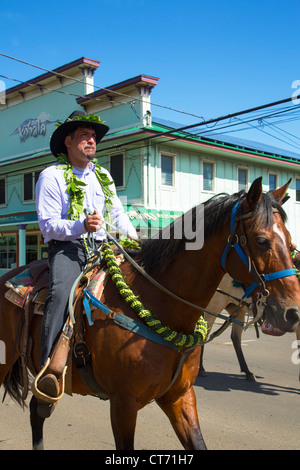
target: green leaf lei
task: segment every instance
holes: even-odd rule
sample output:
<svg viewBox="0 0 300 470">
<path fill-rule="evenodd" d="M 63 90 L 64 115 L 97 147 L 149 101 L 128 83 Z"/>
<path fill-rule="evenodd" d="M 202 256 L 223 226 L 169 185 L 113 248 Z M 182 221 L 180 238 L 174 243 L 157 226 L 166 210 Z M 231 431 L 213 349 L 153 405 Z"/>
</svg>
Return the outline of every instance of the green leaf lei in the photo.
<svg viewBox="0 0 300 470">
<path fill-rule="evenodd" d="M 101 120 L 100 116 L 94 115 L 95 114 L 91 114 L 89 115 L 85 114 L 83 115 L 75 116 L 75 117 L 71 119 L 67 119 L 66 122 L 80 121 L 95 122 L 101 124 L 105 122 L 106 121 Z M 56 127 L 58 127 L 65 123 L 61 121 L 57 121 L 55 124 Z"/>
<path fill-rule="evenodd" d="M 145 309 L 143 305 L 125 282 L 112 249 L 107 243 L 104 243 L 103 254 L 103 259 L 105 260 L 111 276 L 120 294 L 124 299 L 145 323 L 158 334 L 167 341 L 180 348 L 187 347 L 197 346 L 203 343 L 207 335 L 207 323 L 201 316 L 199 319 L 196 326 L 195 333 L 187 335 L 183 333 L 177 332 L 162 324 L 158 318 L 149 310 Z"/>
<path fill-rule="evenodd" d="M 82 182 L 79 177 L 74 174 L 72 164 L 69 162 L 66 154 L 60 153 L 57 159 L 58 163 L 57 168 L 60 169 L 64 169 L 64 175 L 67 186 L 67 192 L 69 196 L 70 207 L 67 215 L 69 220 L 78 220 L 83 211 L 83 205 L 85 192 L 83 189 L 86 185 L 86 183 Z M 109 215 L 112 204 L 111 199 L 115 193 L 108 187 L 113 183 L 106 174 L 102 171 L 102 167 L 97 162 L 96 158 L 91 161 L 95 164 L 95 173 L 104 193 L 106 210 L 104 217 L 105 218 Z"/>
</svg>

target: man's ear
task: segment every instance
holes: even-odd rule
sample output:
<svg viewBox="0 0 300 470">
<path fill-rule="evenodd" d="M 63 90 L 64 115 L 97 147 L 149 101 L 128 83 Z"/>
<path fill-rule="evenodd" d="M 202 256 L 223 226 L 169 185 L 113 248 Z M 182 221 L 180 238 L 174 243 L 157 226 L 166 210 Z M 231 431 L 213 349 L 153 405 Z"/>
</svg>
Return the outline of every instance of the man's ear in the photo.
<svg viewBox="0 0 300 470">
<path fill-rule="evenodd" d="M 67 149 L 70 147 L 71 136 L 69 135 L 65 137 L 64 143 Z"/>
</svg>

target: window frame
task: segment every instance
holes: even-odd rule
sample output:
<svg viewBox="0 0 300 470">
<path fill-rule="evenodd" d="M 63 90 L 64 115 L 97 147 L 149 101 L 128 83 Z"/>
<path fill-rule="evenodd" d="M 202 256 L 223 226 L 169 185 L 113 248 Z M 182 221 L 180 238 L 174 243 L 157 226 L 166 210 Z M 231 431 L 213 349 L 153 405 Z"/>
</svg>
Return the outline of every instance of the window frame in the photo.
<svg viewBox="0 0 300 470">
<path fill-rule="evenodd" d="M 15 268 L 17 266 L 18 260 L 18 236 L 17 232 L 13 231 L 11 232 L 1 232 L 1 240 L 5 238 L 7 239 L 6 248 L 6 250 L 1 250 L 1 246 L 0 248 L 1 256 L 0 255 L 1 260 L 0 265 L 2 265 L 2 261 L 3 259 L 2 254 L 6 253 L 6 266 L 0 266 L 0 271 L 4 269 L 6 270 Z M 16 249 L 10 251 L 10 250 L 9 238 L 13 238 L 15 239 L 15 243 L 10 245 Z M 13 259 L 14 257 L 14 261 L 9 263 L 9 254 L 14 254 Z"/>
<path fill-rule="evenodd" d="M 29 204 L 35 202 L 36 198 L 35 187 L 39 176 L 42 170 L 39 170 L 35 169 L 37 170 L 28 171 L 24 171 L 22 181 L 23 179 L 22 190 L 22 194 L 23 204 Z M 32 198 L 30 199 L 25 199 L 25 175 L 28 175 L 31 174 L 32 190 Z"/>
<path fill-rule="evenodd" d="M 161 150 L 159 154 L 159 158 L 160 178 L 160 186 L 165 189 L 175 189 L 176 187 L 176 159 L 177 155 L 176 154 Z M 168 157 L 172 159 L 172 183 L 171 185 L 165 184 L 163 183 L 162 178 L 162 157 Z"/>
<path fill-rule="evenodd" d="M 244 189 L 246 191 L 248 190 L 249 186 L 249 168 L 241 166 L 237 166 L 237 190 L 238 192 Z M 241 170 L 246 172 L 246 181 L 245 188 L 239 188 L 239 171 Z"/>
<path fill-rule="evenodd" d="M 298 190 L 297 189 L 297 181 L 299 182 L 299 186 L 300 186 L 300 181 L 300 177 L 295 177 L 295 201 L 296 203 L 300 203 L 300 187 L 299 188 L 299 190 Z M 297 191 L 298 191 L 299 191 L 299 201 L 297 198 Z"/>
<path fill-rule="evenodd" d="M 272 191 L 278 188 L 278 173 L 271 171 L 269 172 L 268 173 L 268 190 L 271 191 Z M 275 187 L 274 189 L 270 189 L 270 178 L 271 174 L 273 176 L 275 176 Z"/>
<path fill-rule="evenodd" d="M 109 155 L 109 170 L 112 177 L 114 179 L 112 174 L 111 173 L 111 161 L 113 157 L 122 155 L 122 185 L 116 185 L 115 181 L 114 181 L 116 188 L 120 189 L 124 189 L 126 187 L 125 182 L 125 152 L 115 152 L 110 154 Z"/>
<path fill-rule="evenodd" d="M 7 205 L 7 178 L 5 175 L 4 177 L 0 177 L 0 181 L 4 181 L 4 196 L 5 202 L 1 203 L 0 201 L 0 207 L 6 207 Z"/>
<path fill-rule="evenodd" d="M 202 191 L 206 193 L 211 193 L 215 192 L 215 182 L 216 166 L 216 162 L 209 160 L 203 159 L 202 162 Z M 212 167 L 212 189 L 205 189 L 204 186 L 204 165 L 206 164 L 210 164 Z"/>
</svg>

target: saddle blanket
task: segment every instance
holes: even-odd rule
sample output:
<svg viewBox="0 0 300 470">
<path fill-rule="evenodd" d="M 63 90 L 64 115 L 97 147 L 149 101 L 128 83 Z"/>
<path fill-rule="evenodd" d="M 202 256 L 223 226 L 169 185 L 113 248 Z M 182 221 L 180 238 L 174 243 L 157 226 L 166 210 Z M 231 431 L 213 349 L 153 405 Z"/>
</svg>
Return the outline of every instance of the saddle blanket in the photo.
<svg viewBox="0 0 300 470">
<path fill-rule="evenodd" d="M 26 268 L 24 271 L 9 280 L 5 284 L 8 290 L 5 294 L 5 298 L 22 309 L 26 301 L 25 297 L 33 285 L 34 279 L 30 268 Z M 102 268 L 89 280 L 87 290 L 95 297 L 99 299 L 101 298 L 103 292 L 108 271 L 107 268 Z M 47 282 L 46 287 L 44 285 L 34 293 L 32 300 L 34 304 L 34 314 L 43 314 L 44 305 L 45 303 L 49 288 L 48 289 L 49 282 Z"/>
</svg>

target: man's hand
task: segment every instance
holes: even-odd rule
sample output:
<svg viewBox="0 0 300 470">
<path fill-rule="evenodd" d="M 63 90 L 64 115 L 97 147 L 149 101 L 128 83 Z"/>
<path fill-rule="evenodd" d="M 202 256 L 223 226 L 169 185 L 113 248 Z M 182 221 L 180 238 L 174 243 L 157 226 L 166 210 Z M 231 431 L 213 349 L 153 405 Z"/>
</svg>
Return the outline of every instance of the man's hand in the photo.
<svg viewBox="0 0 300 470">
<path fill-rule="evenodd" d="M 100 229 L 103 222 L 101 217 L 99 214 L 98 210 L 95 210 L 93 214 L 91 215 L 87 215 L 87 216 L 84 222 L 84 225 L 87 232 L 95 232 L 99 230 Z"/>
</svg>

